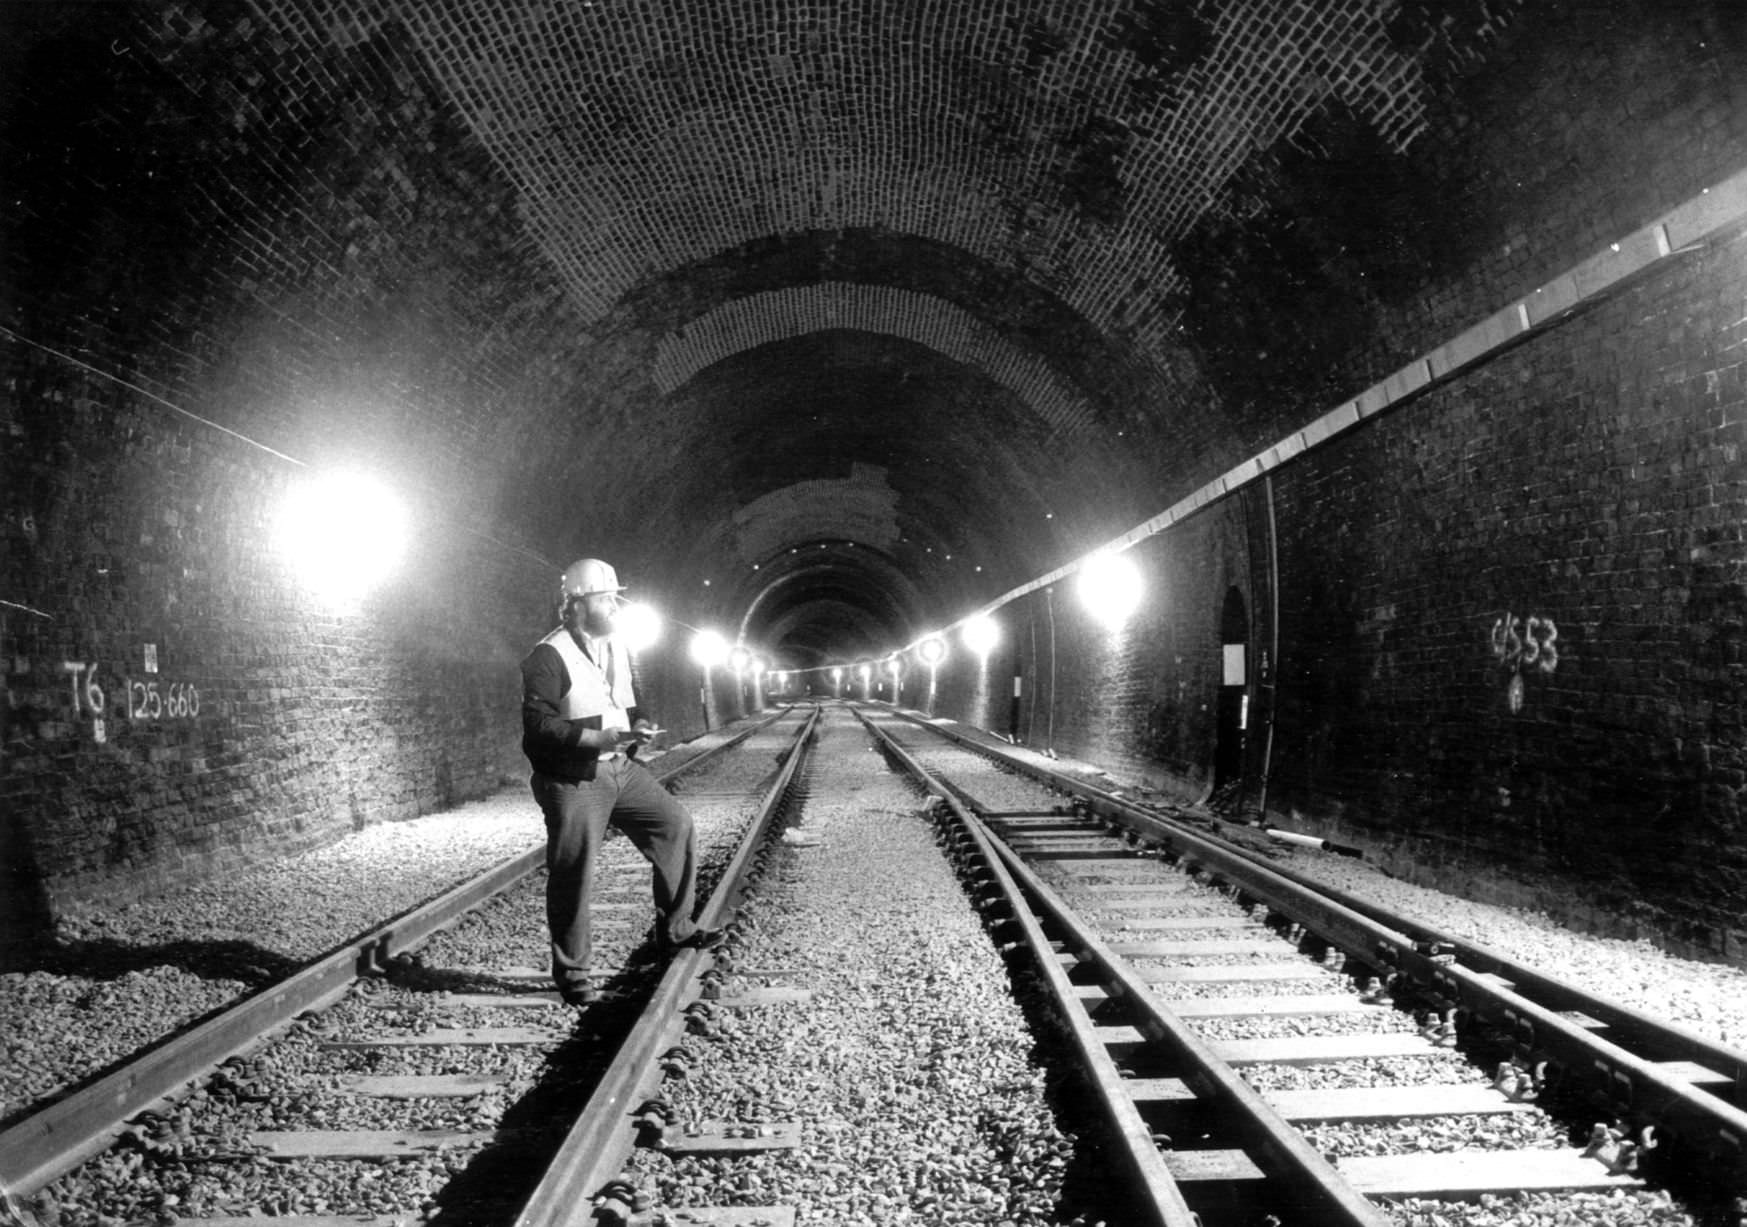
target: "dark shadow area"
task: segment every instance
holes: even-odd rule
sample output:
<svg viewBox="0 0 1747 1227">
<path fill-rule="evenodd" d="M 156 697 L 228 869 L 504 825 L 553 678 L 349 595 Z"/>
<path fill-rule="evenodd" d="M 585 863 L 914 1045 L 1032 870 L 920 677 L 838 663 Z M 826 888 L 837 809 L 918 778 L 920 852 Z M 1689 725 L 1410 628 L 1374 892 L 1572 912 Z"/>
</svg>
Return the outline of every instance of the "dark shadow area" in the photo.
<svg viewBox="0 0 1747 1227">
<path fill-rule="evenodd" d="M 53 913 L 32 834 L 25 822 L 7 821 L 0 824 L 0 972 L 28 970 L 34 951 L 52 941 Z M 0 696 L 0 744 L 6 743 L 13 699 L 9 685 Z"/>
<path fill-rule="evenodd" d="M 160 966 L 175 966 L 205 980 L 239 980 L 253 990 L 284 979 L 308 963 L 242 940 L 201 941 L 187 940 L 136 946 L 118 938 L 37 944 L 14 960 L 7 970 L 24 973 L 37 972 L 99 980 L 113 980 L 132 972 Z"/>
<path fill-rule="evenodd" d="M 492 994 L 513 996 L 548 990 L 553 986 L 548 982 L 536 983 L 492 974 L 488 972 L 427 966 L 414 960 L 403 962 L 397 960 L 389 969 L 386 978 L 390 984 L 410 992 Z"/>
<path fill-rule="evenodd" d="M 428 1221 L 440 1227 L 502 1227 L 527 1202 L 560 1148 L 582 1105 L 587 1103 L 635 1026 L 665 967 L 651 941 L 633 951 L 624 969 L 600 985 L 618 996 L 576 1010 L 572 1034 L 548 1055 L 536 1085 L 504 1111 L 497 1141 L 469 1156 L 435 1197 L 437 1208 Z M 399 986 L 421 990 L 520 993 L 535 991 L 534 987 L 490 975 L 414 967 L 397 970 L 391 978 Z"/>
</svg>

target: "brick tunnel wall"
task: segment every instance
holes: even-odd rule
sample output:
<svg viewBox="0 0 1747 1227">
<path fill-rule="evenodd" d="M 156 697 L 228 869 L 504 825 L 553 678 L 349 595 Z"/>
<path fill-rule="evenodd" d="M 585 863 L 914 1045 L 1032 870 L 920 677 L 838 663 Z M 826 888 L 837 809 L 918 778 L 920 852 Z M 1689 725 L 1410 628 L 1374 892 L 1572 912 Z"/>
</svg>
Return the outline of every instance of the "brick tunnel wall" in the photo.
<svg viewBox="0 0 1747 1227">
<path fill-rule="evenodd" d="M 494 520 L 492 491 L 515 481 L 489 428 L 551 336 L 577 332 L 549 275 L 506 224 L 514 199 L 393 43 L 313 51 L 267 36 L 236 11 L 222 29 L 174 8 L 125 7 L 145 27 L 94 20 L 83 7 L 33 6 L 33 42 L 12 48 L 14 111 L 1 155 L 22 217 L 3 257 L 10 337 L 0 341 L 3 535 L 4 773 L 0 777 L 7 939 L 40 937 L 56 911 L 104 893 L 161 886 L 282 850 L 327 842 L 360 825 L 432 812 L 493 791 L 519 773 L 516 660 L 550 624 L 554 566 L 504 545 L 517 534 Z M 422 530 L 399 576 L 360 608 L 339 612 L 300 590 L 273 546 L 274 506 L 304 470 L 275 451 L 314 465 L 355 456 L 427 481 L 403 489 Z M 214 420 L 275 452 L 192 418 Z"/>
<path fill-rule="evenodd" d="M 60 353 L 5 342 L 4 593 L 50 616 L 5 608 L 4 804 L 8 907 L 41 893 L 16 925 L 119 883 L 150 885 L 476 795 L 522 769 L 514 747 L 513 663 L 548 622 L 548 567 L 478 534 L 507 532 L 495 503 L 523 504 L 492 425 L 508 402 L 564 394 L 568 337 L 586 335 L 546 268 L 515 240 L 514 200 L 393 36 L 348 45 L 270 37 L 233 9 L 221 29 L 169 4 L 161 26 L 130 42 L 105 25 L 58 18 L 68 48 L 34 78 L 1 153 L 37 213 L 2 257 L 11 320 Z M 1280 655 L 1269 800 L 1277 813 L 1360 837 L 1379 854 L 1510 897 L 1589 897 L 1691 947 L 1738 955 L 1740 730 L 1731 723 L 1740 677 L 1740 381 L 1731 362 L 1741 251 L 1704 255 L 1303 460 L 1278 477 Z M 1335 112 L 1255 164 L 1183 252 L 1183 330 L 1252 451 L 1727 172 L 1744 138 L 1742 31 L 1707 16 L 1724 6 L 1643 3 L 1595 16 L 1578 3 L 1531 6 L 1483 70 L 1454 64 L 1455 98 L 1403 159 Z M 1271 607 L 1261 498 L 1228 501 L 1136 549 L 1158 597 L 1116 645 L 1092 633 L 1061 591 L 1010 610 L 1027 682 L 1026 734 L 1109 763 L 1190 798 L 1214 787 L 1223 601 L 1237 587 L 1250 610 L 1251 677 Z M 441 533 L 361 621 L 319 609 L 291 587 L 264 542 L 271 506 L 296 469 L 166 409 L 167 400 L 312 462 L 393 443 L 433 477 L 420 506 Z M 1526 674 L 1522 708 L 1509 712 L 1492 630 L 1504 618 L 1501 646 L 1558 627 L 1559 669 Z M 941 710 L 991 709 L 1004 729 L 1010 654 L 979 697 L 948 680 Z M 694 681 L 651 678 L 663 722 L 683 733 Z M 105 740 L 65 668 L 96 664 Z M 137 711 L 151 644 L 161 707 Z M 1261 738 L 1250 737 L 1243 779 L 1259 795 Z M 1267 691 L 1252 687 L 1252 731 L 1265 727 Z M 1617 841 L 1581 837 L 1598 820 Z"/>
<path fill-rule="evenodd" d="M 1427 880 L 1477 884 L 1495 896 L 1606 926 L 1622 915 L 1684 947 L 1747 958 L 1740 917 L 1747 876 L 1739 803 L 1747 764 L 1739 702 L 1747 627 L 1741 447 L 1747 440 L 1747 407 L 1738 359 L 1747 245 L 1737 240 L 1604 304 L 1428 399 L 1281 477 L 1282 637 L 1277 801 L 1364 840 L 1399 871 Z"/>
<path fill-rule="evenodd" d="M 1030 647 L 1051 611 L 1040 593 L 1000 612 L 1023 655 L 1028 698 L 1019 733 L 1042 746 L 1053 700 L 1055 745 L 1182 798 L 1207 798 L 1215 784 L 1223 594 L 1237 586 L 1247 603 L 1250 716 L 1241 789 L 1223 800 L 1250 814 L 1266 795 L 1268 818 L 1358 844 L 1399 874 L 1689 952 L 1747 963 L 1747 852 L 1740 807 L 1747 755 L 1739 698 L 1747 678 L 1747 492 L 1741 454 L 1747 423 L 1740 353 L 1747 288 L 1747 242 L 1737 239 L 1693 255 L 1279 470 L 1271 486 L 1278 532 L 1279 659 L 1272 661 L 1267 495 L 1260 482 L 1134 548 L 1150 593 L 1130 633 L 1114 641 L 1094 629 L 1064 590 L 1054 593 L 1056 695 L 1048 655 Z M 1553 4 L 1527 10 L 1496 55 L 1463 75 L 1428 139 L 1401 158 L 1387 157 L 1337 113 L 1248 169 L 1254 208 L 1208 219 L 1185 251 L 1187 332 L 1255 451 L 1739 168 L 1747 137 L 1747 22 L 1715 5 L 1620 5 L 1600 21 L 1581 6 Z M 963 677 L 945 689 L 939 711 L 978 715 Z M 990 727 L 1008 730 L 1003 688 Z M 1010 677 L 1011 646 L 992 665 Z"/>
</svg>

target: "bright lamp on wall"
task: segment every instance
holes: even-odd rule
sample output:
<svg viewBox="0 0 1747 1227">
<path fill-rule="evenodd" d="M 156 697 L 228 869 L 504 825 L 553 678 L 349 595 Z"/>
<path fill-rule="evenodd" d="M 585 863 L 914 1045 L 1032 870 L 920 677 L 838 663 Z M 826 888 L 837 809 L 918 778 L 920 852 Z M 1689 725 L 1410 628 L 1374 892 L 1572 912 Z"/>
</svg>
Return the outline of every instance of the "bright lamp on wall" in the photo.
<svg viewBox="0 0 1747 1227">
<path fill-rule="evenodd" d="M 1138 607 L 1143 591 L 1140 571 L 1129 557 L 1117 554 L 1102 554 L 1091 559 L 1080 569 L 1077 588 L 1080 599 L 1085 608 L 1107 627 L 1114 629 L 1123 625 Z"/>
<path fill-rule="evenodd" d="M 729 653 L 729 646 L 721 634 L 711 630 L 702 630 L 695 635 L 692 641 L 690 651 L 693 661 L 705 669 L 717 667 L 727 660 Z"/>
<path fill-rule="evenodd" d="M 408 514 L 401 500 L 379 479 L 358 471 L 339 471 L 307 476 L 288 489 L 280 507 L 275 529 L 276 543 L 306 587 L 325 598 L 344 601 L 358 599 L 394 574 L 401 562 L 408 542 Z"/>
<path fill-rule="evenodd" d="M 965 622 L 960 633 L 966 648 L 981 658 L 986 658 L 999 641 L 1000 633 L 998 624 L 989 615 L 977 615 Z"/>
<path fill-rule="evenodd" d="M 663 623 L 661 616 L 653 607 L 643 603 L 630 603 L 620 607 L 614 619 L 614 637 L 628 650 L 634 653 L 640 653 L 658 641 L 662 633 Z"/>
</svg>

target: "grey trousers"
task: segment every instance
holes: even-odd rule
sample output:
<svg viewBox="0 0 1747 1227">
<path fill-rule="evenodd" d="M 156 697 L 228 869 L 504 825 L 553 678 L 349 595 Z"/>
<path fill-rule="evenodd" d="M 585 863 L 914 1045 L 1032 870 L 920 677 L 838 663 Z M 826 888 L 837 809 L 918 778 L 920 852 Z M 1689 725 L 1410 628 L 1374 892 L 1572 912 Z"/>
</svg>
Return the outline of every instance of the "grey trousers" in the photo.
<svg viewBox="0 0 1747 1227">
<path fill-rule="evenodd" d="M 642 765 L 627 757 L 600 761 L 594 781 L 569 782 L 535 772 L 529 782 L 544 816 L 547 833 L 547 919 L 551 942 L 553 978 L 561 988 L 585 982 L 590 967 L 592 933 L 589 903 L 595 864 L 609 825 L 619 828 L 651 863 L 653 901 L 663 936 L 670 942 L 682 941 L 693 933 L 696 884 L 695 843 L 691 815 Z"/>
</svg>

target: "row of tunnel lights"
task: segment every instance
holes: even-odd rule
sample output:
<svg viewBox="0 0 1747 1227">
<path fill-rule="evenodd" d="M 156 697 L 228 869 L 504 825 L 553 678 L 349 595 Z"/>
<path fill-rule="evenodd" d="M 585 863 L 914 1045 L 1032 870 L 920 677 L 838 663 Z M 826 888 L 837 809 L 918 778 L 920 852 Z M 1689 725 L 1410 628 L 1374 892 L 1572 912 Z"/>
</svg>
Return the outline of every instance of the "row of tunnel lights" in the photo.
<svg viewBox="0 0 1747 1227">
<path fill-rule="evenodd" d="M 405 510 L 381 485 L 351 474 L 308 483 L 292 489 L 279 520 L 280 546 L 293 558 L 310 587 L 336 595 L 357 595 L 392 570 L 407 546 L 408 526 Z M 1078 568 L 1076 588 L 1082 604 L 1095 619 L 1112 629 L 1122 626 L 1138 606 L 1144 590 L 1139 571 L 1127 556 L 1109 550 L 1093 555 Z M 731 644 L 719 631 L 697 630 L 690 648 L 692 660 L 706 670 L 726 665 L 738 676 L 752 675 L 757 682 L 771 669 L 767 662 L 740 644 Z M 644 603 L 627 603 L 619 612 L 615 634 L 632 653 L 646 650 L 660 639 L 663 620 L 658 611 Z M 908 654 L 933 671 L 947 658 L 947 632 L 931 632 L 909 647 L 889 654 L 880 663 L 896 678 L 901 676 L 903 658 Z M 965 648 L 984 662 L 1000 640 L 1000 627 L 986 611 L 954 624 Z M 828 672 L 839 687 L 847 670 L 868 685 L 877 663 L 865 661 L 778 672 L 779 684 L 786 684 L 790 672 Z"/>
<path fill-rule="evenodd" d="M 1094 619 L 1111 631 L 1121 628 L 1138 608 L 1145 589 L 1138 567 L 1125 555 L 1110 552 L 1093 555 L 1076 573 L 1076 591 L 1082 605 Z M 875 669 L 883 667 L 897 683 L 901 678 L 906 656 L 911 656 L 933 674 L 948 656 L 948 632 L 931 632 L 909 647 L 889 654 L 879 661 L 870 660 L 776 673 L 779 686 L 786 685 L 790 672 L 807 673 L 828 672 L 839 693 L 845 676 L 858 677 L 865 691 L 871 684 Z M 697 631 L 691 645 L 692 660 L 706 671 L 726 664 L 738 678 L 750 673 L 758 682 L 769 669 L 765 661 L 738 645 L 731 645 L 718 631 Z M 962 645 L 983 664 L 1001 640 L 1001 627 L 991 615 L 983 611 L 955 624 Z M 658 632 L 659 616 L 646 606 L 626 606 L 621 612 L 618 633 L 635 652 L 652 644 Z"/>
</svg>

